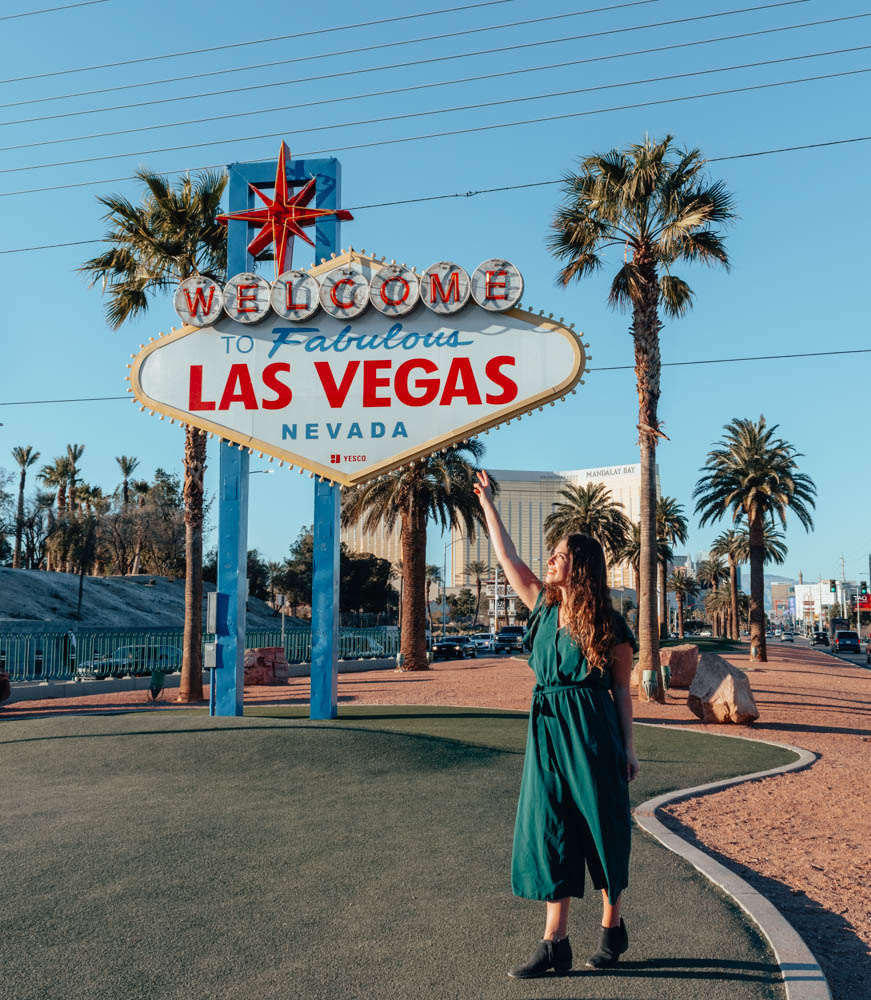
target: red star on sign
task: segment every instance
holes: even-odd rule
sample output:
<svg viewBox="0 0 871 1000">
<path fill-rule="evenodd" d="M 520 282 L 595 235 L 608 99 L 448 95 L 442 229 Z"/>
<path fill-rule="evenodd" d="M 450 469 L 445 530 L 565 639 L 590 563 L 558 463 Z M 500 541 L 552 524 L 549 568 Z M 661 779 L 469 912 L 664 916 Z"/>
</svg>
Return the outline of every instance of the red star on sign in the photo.
<svg viewBox="0 0 871 1000">
<path fill-rule="evenodd" d="M 267 207 L 218 215 L 217 220 L 224 224 L 234 220 L 262 223 L 262 228 L 248 245 L 248 251 L 255 257 L 271 244 L 274 245 L 276 277 L 285 271 L 285 259 L 292 256 L 293 236 L 299 236 L 312 246 L 316 246 L 302 228 L 314 225 L 318 219 L 331 215 L 342 221 L 349 221 L 354 218 L 348 210 L 307 208 L 315 193 L 316 178 L 309 180 L 298 193 L 288 197 L 288 185 L 285 166 L 286 154 L 290 155 L 286 145 L 282 141 L 278 160 L 275 184 L 275 196 L 272 200 L 252 184 L 248 185 Z"/>
</svg>

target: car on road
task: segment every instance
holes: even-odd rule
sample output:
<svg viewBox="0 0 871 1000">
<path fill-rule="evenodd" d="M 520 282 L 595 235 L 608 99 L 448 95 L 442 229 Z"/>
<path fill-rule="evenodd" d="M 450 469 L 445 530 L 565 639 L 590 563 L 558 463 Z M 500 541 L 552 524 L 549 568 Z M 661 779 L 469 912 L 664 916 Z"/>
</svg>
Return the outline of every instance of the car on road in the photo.
<svg viewBox="0 0 871 1000">
<path fill-rule="evenodd" d="M 811 639 L 811 646 L 818 645 L 829 646 L 830 644 L 828 634 L 821 631 L 817 631 L 812 634 Z"/>
<path fill-rule="evenodd" d="M 524 626 L 514 626 L 503 626 L 495 636 L 495 649 L 497 652 L 502 651 L 523 651 L 523 638 L 526 630 Z"/>
<path fill-rule="evenodd" d="M 780 637 L 782 642 L 794 642 L 794 637 L 793 633 L 787 631 L 783 631 Z"/>
<path fill-rule="evenodd" d="M 450 637 L 444 637 L 433 642 L 432 650 L 433 660 L 442 659 L 473 658 L 477 656 L 477 648 L 471 637 L 464 635 Z"/>
<path fill-rule="evenodd" d="M 858 634 L 854 631 L 837 631 L 831 648 L 835 652 L 851 652 L 860 653 L 861 649 Z"/>
<path fill-rule="evenodd" d="M 479 652 L 495 652 L 495 635 L 492 633 L 482 633 L 471 636 L 471 638 Z"/>
</svg>

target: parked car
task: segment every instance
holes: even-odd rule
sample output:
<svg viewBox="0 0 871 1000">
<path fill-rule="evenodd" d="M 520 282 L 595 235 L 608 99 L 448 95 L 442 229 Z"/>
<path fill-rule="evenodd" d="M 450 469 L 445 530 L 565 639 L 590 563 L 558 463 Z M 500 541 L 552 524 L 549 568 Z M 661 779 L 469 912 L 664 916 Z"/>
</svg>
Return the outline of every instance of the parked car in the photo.
<svg viewBox="0 0 871 1000">
<path fill-rule="evenodd" d="M 478 651 L 491 652 L 495 652 L 495 635 L 492 633 L 480 633 L 471 637 Z"/>
<path fill-rule="evenodd" d="M 828 634 L 821 631 L 817 631 L 812 634 L 811 641 L 811 646 L 818 645 L 829 646 L 830 644 Z"/>
<path fill-rule="evenodd" d="M 858 634 L 854 631 L 837 631 L 832 646 L 833 651 L 838 652 L 851 652 L 860 653 L 861 649 Z"/>
<path fill-rule="evenodd" d="M 495 636 L 495 651 L 523 651 L 523 637 L 526 630 L 524 626 L 503 626 Z"/>
<path fill-rule="evenodd" d="M 471 637 L 464 635 L 452 637 L 445 637 L 434 641 L 432 647 L 433 660 L 440 659 L 468 658 L 477 656 L 477 648 Z"/>
<path fill-rule="evenodd" d="M 794 642 L 794 637 L 793 633 L 787 631 L 783 631 L 780 637 L 782 642 Z"/>
</svg>

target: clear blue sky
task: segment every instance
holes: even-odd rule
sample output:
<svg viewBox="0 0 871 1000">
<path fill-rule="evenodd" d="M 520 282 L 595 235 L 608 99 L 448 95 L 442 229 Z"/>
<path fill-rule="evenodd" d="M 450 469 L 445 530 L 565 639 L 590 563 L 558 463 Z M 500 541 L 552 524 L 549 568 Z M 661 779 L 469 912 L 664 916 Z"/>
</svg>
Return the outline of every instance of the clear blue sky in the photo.
<svg viewBox="0 0 871 1000">
<path fill-rule="evenodd" d="M 139 190 L 126 178 L 139 163 L 161 171 L 277 156 L 279 136 L 243 141 L 243 137 L 279 132 L 295 155 L 336 147 L 344 172 L 341 204 L 355 212 L 342 240 L 421 267 L 447 257 L 472 270 L 482 259 L 503 254 L 521 267 L 527 284 L 524 302 L 573 320 L 591 343 L 591 369 L 633 364 L 627 316 L 608 310 L 604 299 L 619 253 L 598 277 L 561 291 L 544 241 L 560 191 L 556 186 L 366 210 L 368 204 L 559 178 L 581 156 L 668 132 L 712 158 L 866 135 L 870 75 L 864 74 L 354 150 L 348 146 L 546 116 L 556 116 L 871 67 L 871 49 L 628 86 L 619 83 L 871 45 L 871 18 L 425 89 L 404 88 L 858 14 L 860 3 L 812 0 L 734 15 L 571 40 L 567 37 L 733 10 L 751 1 L 653 2 L 567 18 L 378 49 L 369 46 L 606 6 L 601 2 L 512 0 L 465 11 L 218 51 L 0 84 L 0 251 L 99 238 L 103 230 L 96 195 L 116 191 L 138 200 Z M 683 269 L 697 297 L 690 316 L 667 324 L 661 336 L 664 362 L 868 347 L 866 228 L 870 142 L 711 163 L 710 172 L 733 192 L 739 217 L 727 236 L 732 272 Z M 843 552 L 848 579 L 867 575 L 871 530 L 866 506 L 871 476 L 865 433 L 870 357 L 859 355 L 664 368 L 660 411 L 669 439 L 658 451 L 662 490 L 692 509 L 691 492 L 708 449 L 731 418 L 765 415 L 804 456 L 799 463 L 820 490 L 812 535 L 790 521 L 785 575 L 840 576 Z M 0 400 L 11 401 L 107 396 L 123 393 L 126 361 L 140 343 L 177 322 L 169 298 L 155 301 L 147 316 L 114 333 L 105 326 L 100 288 L 90 289 L 74 268 L 101 248 L 96 244 L 0 255 L 5 286 Z M 262 0 L 247 21 L 239 4 L 109 1 L 63 11 L 1 21 L 5 80 L 433 10 L 437 3 L 296 5 Z M 82 476 L 110 492 L 118 482 L 117 454 L 138 455 L 144 477 L 160 466 L 181 473 L 182 433 L 125 401 L 0 406 L 0 464 L 12 469 L 11 447 L 32 444 L 48 462 L 71 442 L 85 443 Z M 566 469 L 637 461 L 634 374 L 629 370 L 593 372 L 570 402 L 488 436 L 485 463 L 498 468 Z M 250 546 L 279 559 L 312 512 L 311 482 L 279 470 L 251 478 Z M 94 109 L 243 87 L 258 89 L 98 113 Z M 446 61 L 449 55 L 552 39 L 552 44 Z M 394 89 L 399 93 L 271 112 L 262 110 Z M 247 66 L 354 48 L 364 51 L 256 69 Z M 703 550 L 720 528 L 699 529 L 693 518 L 689 550 Z M 522 97 L 597 86 L 606 88 L 529 102 Z M 163 84 L 153 81 L 236 68 L 243 71 Z M 71 141 L 75 137 L 148 126 L 148 131 Z M 8 192 L 92 181 L 97 184 L 26 194 Z M 3 13 L 39 9 L 41 0 L 18 0 Z M 374 67 L 372 72 L 311 82 L 310 77 Z M 416 116 L 367 126 L 348 122 L 406 114 Z M 214 493 L 218 461 L 211 451 L 207 488 Z M 463 112 L 453 107 L 494 101 L 511 103 Z M 433 531 L 429 556 L 441 563 L 441 543 Z M 216 116 L 256 110 L 258 114 L 220 120 Z M 21 118 L 64 116 L 15 125 Z M 59 99 L 98 88 L 106 93 Z M 158 153 L 151 149 L 210 144 Z M 166 123 L 207 119 L 181 128 Z M 307 248 L 294 264 L 310 264 Z"/>
</svg>

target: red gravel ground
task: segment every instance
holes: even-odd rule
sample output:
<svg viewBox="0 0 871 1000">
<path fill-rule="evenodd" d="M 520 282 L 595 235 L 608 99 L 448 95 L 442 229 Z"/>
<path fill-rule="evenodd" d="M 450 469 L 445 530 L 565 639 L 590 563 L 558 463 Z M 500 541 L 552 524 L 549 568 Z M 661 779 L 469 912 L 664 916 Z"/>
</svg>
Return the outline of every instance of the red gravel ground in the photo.
<svg viewBox="0 0 871 1000">
<path fill-rule="evenodd" d="M 748 672 L 761 717 L 753 726 L 704 725 L 687 710 L 685 692 L 670 692 L 666 705 L 635 703 L 636 720 L 795 744 L 817 753 L 820 759 L 809 769 L 748 784 L 678 804 L 667 811 L 665 820 L 739 873 L 776 904 L 807 941 L 828 976 L 835 1000 L 854 1000 L 871 995 L 871 969 L 868 962 L 871 939 L 871 879 L 868 862 L 871 855 L 871 672 L 817 651 L 800 647 L 785 650 L 772 642 L 768 661 Z M 426 673 L 400 673 L 390 670 L 338 675 L 339 704 L 431 704 L 528 710 L 534 679 L 525 662 L 517 659 L 480 659 L 436 664 Z M 147 691 L 14 703 L 2 710 L 3 717 L 22 718 L 69 712 L 174 709 L 174 692 L 167 692 L 157 708 L 147 704 Z M 245 704 L 308 704 L 308 678 L 299 678 L 279 687 L 251 687 L 245 689 Z M 732 656 L 734 664 L 747 667 L 746 657 Z"/>
</svg>

